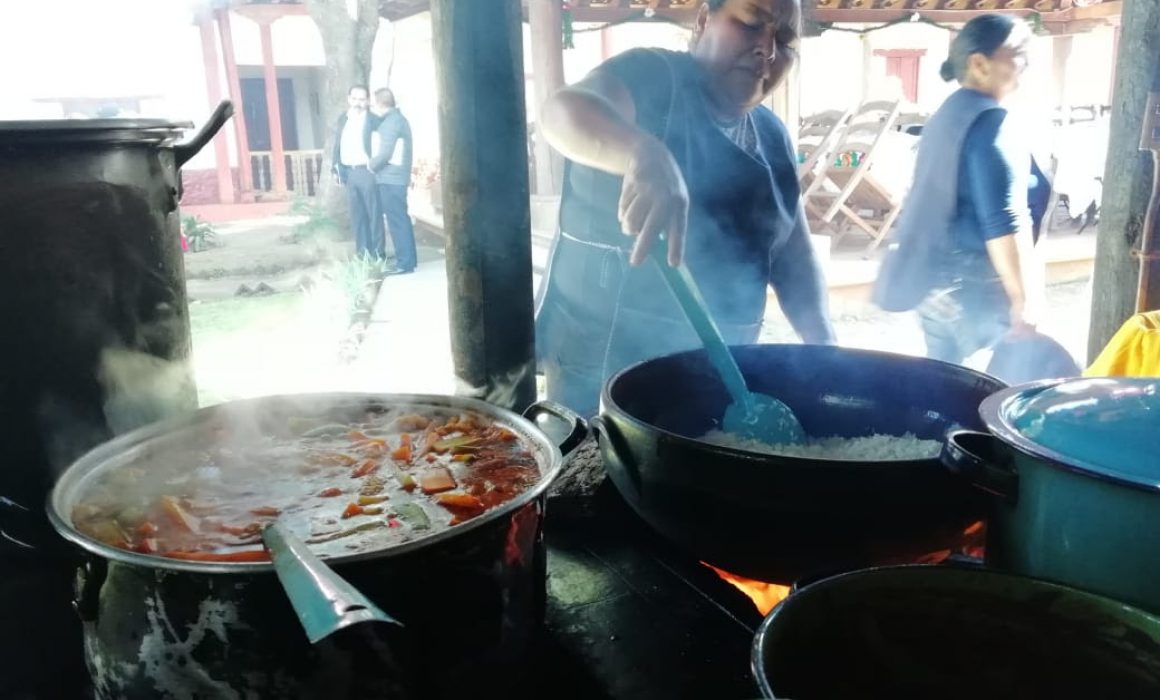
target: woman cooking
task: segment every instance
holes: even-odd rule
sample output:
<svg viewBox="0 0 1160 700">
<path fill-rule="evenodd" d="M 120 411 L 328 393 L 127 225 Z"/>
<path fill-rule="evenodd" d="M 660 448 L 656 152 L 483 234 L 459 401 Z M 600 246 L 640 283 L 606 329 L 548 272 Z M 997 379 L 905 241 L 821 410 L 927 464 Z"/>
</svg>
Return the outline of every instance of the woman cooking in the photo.
<svg viewBox="0 0 1160 700">
<path fill-rule="evenodd" d="M 795 59 L 800 19 L 799 0 L 709 0 L 700 7 L 688 53 L 638 48 L 610 59 L 578 83 L 556 93 L 544 107 L 543 127 L 547 140 L 567 158 L 559 228 L 537 310 L 537 346 L 549 397 L 584 413 L 596 412 L 602 383 L 612 373 L 634 362 L 700 345 L 649 255 L 663 264 L 686 264 L 730 345 L 756 342 L 762 323 L 769 284 L 794 328 L 807 343 L 835 342 L 827 314 L 826 291 L 799 202 L 795 155 L 783 124 L 761 103 L 783 78 Z"/>
<path fill-rule="evenodd" d="M 942 65 L 941 76 L 961 85 L 929 119 L 922 133 L 913 184 L 895 234 L 895 243 L 884 262 L 875 290 L 875 302 L 888 311 L 918 310 L 930 358 L 960 363 L 980 349 L 994 346 L 1003 336 L 1028 336 L 1034 331 L 1044 292 L 1041 267 L 1035 259 L 1028 176 L 1033 167 L 1028 142 L 1002 103 L 1015 92 L 1026 63 L 1031 33 L 1023 21 L 989 13 L 968 21 L 951 44 L 949 59 Z"/>
</svg>

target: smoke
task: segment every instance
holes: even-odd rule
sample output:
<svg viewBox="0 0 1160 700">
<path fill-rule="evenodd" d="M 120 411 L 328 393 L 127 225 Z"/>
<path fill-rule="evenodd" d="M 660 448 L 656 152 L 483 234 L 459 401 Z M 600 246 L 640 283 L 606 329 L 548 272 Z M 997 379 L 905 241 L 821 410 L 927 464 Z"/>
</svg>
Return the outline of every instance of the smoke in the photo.
<svg viewBox="0 0 1160 700">
<path fill-rule="evenodd" d="M 196 390 L 190 365 L 186 362 L 174 362 L 141 352 L 120 348 L 107 348 L 101 353 L 98 376 L 105 398 L 103 409 L 106 422 L 114 434 L 124 433 L 172 415 L 197 408 Z"/>
<path fill-rule="evenodd" d="M 522 395 L 528 381 L 534 386 L 536 365 L 533 360 L 494 377 L 489 385 L 476 385 L 460 377 L 456 377 L 456 395 L 465 397 L 479 399 L 491 404 L 514 409 L 518 411 L 523 409 Z"/>
</svg>

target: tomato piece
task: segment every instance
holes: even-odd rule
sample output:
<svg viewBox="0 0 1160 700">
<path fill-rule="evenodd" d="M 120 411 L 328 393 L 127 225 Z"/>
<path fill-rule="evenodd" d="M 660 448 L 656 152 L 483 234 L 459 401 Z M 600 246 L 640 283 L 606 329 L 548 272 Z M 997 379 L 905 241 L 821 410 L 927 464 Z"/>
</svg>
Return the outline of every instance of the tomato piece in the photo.
<svg viewBox="0 0 1160 700">
<path fill-rule="evenodd" d="M 281 509 L 275 507 L 265 506 L 255 508 L 250 511 L 253 515 L 261 517 L 276 517 L 281 514 Z"/>
<path fill-rule="evenodd" d="M 335 487 L 330 487 L 318 493 L 319 497 L 324 498 L 331 498 L 339 496 L 343 494 L 343 489 Z"/>
<path fill-rule="evenodd" d="M 372 459 L 367 459 L 352 472 L 352 478 L 359 478 L 364 477 L 377 471 L 381 465 Z"/>
<path fill-rule="evenodd" d="M 364 514 L 364 508 L 355 503 L 350 503 L 342 513 L 341 516 L 343 519 L 347 519 Z"/>
<path fill-rule="evenodd" d="M 425 470 L 419 474 L 417 480 L 420 487 L 425 494 L 433 494 L 451 490 L 456 488 L 456 482 L 448 469 L 444 467 L 434 467 Z"/>
</svg>

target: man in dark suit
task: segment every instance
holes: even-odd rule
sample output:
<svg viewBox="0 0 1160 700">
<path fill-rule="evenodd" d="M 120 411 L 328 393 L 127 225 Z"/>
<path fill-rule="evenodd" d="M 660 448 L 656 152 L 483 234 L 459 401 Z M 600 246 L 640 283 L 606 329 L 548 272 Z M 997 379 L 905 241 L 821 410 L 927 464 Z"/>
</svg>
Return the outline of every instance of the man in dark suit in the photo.
<svg viewBox="0 0 1160 700">
<path fill-rule="evenodd" d="M 385 237 L 375 178 L 369 167 L 371 148 L 371 137 L 377 124 L 377 118 L 368 112 L 368 92 L 365 87 L 355 85 L 348 92 L 348 111 L 339 118 L 336 129 L 332 159 L 334 173 L 339 182 L 346 186 L 350 215 L 354 230 L 356 255 L 381 259 L 385 258 Z"/>
<path fill-rule="evenodd" d="M 408 211 L 407 195 L 411 177 L 413 153 L 411 129 L 407 120 L 397 106 L 393 92 L 388 88 L 382 88 L 375 91 L 375 104 L 373 109 L 379 120 L 374 137 L 369 166 L 376 178 L 380 208 L 385 213 L 396 256 L 396 265 L 388 274 L 403 274 L 413 272 L 417 264 L 417 258 L 413 226 Z"/>
</svg>

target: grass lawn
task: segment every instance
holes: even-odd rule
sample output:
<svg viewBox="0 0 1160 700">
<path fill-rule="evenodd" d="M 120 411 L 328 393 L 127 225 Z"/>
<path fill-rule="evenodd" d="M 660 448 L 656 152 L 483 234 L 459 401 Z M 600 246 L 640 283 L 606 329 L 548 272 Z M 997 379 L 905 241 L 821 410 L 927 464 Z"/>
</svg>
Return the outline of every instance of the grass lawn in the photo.
<svg viewBox="0 0 1160 700">
<path fill-rule="evenodd" d="M 340 316 L 327 312 L 319 300 L 301 291 L 261 297 L 237 298 L 195 304 L 190 307 L 193 347 L 193 360 L 200 404 L 206 406 L 228 400 L 281 392 L 306 391 L 324 384 L 332 372 L 337 371 L 337 343 L 345 325 Z"/>
<path fill-rule="evenodd" d="M 190 316 L 194 342 L 216 342 L 233 337 L 237 340 L 243 340 L 245 336 L 251 334 L 260 335 L 263 331 L 291 323 L 303 313 L 304 295 L 298 292 L 259 297 L 237 298 L 197 303 L 190 306 Z"/>
</svg>

